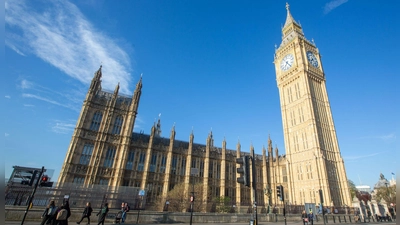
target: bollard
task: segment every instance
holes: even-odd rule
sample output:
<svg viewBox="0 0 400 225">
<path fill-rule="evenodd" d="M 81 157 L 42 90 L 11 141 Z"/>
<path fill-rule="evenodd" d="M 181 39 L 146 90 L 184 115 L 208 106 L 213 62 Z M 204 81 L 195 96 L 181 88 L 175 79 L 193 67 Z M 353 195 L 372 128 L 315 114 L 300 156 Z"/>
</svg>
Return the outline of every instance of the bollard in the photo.
<svg viewBox="0 0 400 225">
<path fill-rule="evenodd" d="M 339 223 L 341 223 L 341 219 L 339 215 L 338 217 L 339 221 Z"/>
<path fill-rule="evenodd" d="M 347 221 L 346 220 L 346 216 L 344 216 L 344 220 L 345 224 Z"/>
<path fill-rule="evenodd" d="M 334 214 L 332 217 L 333 217 L 333 222 L 336 223 Z"/>
<path fill-rule="evenodd" d="M 349 220 L 350 224 L 352 221 L 351 220 L 351 216 L 349 216 Z"/>
<path fill-rule="evenodd" d="M 315 215 L 316 220 L 318 223 L 318 215 Z"/>
</svg>

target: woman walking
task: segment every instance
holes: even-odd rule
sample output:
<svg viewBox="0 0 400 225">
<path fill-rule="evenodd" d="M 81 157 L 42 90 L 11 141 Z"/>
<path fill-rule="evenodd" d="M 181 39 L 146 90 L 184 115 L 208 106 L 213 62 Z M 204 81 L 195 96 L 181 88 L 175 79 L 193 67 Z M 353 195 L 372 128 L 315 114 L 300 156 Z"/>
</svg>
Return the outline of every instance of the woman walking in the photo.
<svg viewBox="0 0 400 225">
<path fill-rule="evenodd" d="M 82 214 L 82 216 L 79 222 L 76 223 L 79 224 L 84 220 L 82 219 L 87 218 L 88 222 L 87 224 L 89 225 L 90 223 L 90 217 L 93 210 L 92 211 L 91 203 L 89 202 L 87 202 L 86 206 Z"/>
<path fill-rule="evenodd" d="M 50 224 L 53 220 L 54 214 L 56 213 L 57 209 L 57 208 L 54 201 L 50 201 L 49 205 L 46 208 L 43 213 L 41 217 L 42 219 L 41 225 L 48 224 Z"/>
<path fill-rule="evenodd" d="M 108 203 L 105 203 L 103 208 L 101 209 L 100 210 L 97 214 L 98 217 L 99 215 L 98 220 L 98 225 L 102 224 L 103 225 L 104 225 L 105 219 L 107 214 L 109 210 L 108 205 Z"/>
</svg>

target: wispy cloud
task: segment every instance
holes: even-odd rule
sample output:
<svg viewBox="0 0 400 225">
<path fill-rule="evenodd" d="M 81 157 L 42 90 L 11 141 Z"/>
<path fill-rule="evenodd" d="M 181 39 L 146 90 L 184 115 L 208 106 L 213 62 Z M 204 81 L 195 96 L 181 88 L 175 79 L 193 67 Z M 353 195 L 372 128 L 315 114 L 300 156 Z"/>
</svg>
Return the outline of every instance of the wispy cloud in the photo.
<svg viewBox="0 0 400 225">
<path fill-rule="evenodd" d="M 112 91 L 118 82 L 122 83 L 120 91 L 129 94 L 129 85 L 131 78 L 129 71 L 131 70 L 130 59 L 128 55 L 119 45 L 116 41 L 99 31 L 89 22 L 75 5 L 67 1 L 42 1 L 39 8 L 35 2 L 27 1 L 14 1 L 6 0 L 5 5 L 6 38 L 5 42 L 7 46 L 23 56 L 27 53 L 31 53 L 54 66 L 73 78 L 82 82 L 87 85 L 92 78 L 95 71 L 104 61 L 103 70 L 104 75 L 102 86 Z"/>
<path fill-rule="evenodd" d="M 7 95 L 6 94 L 5 98 L 10 99 L 11 99 L 11 96 Z"/>
<path fill-rule="evenodd" d="M 84 97 L 84 93 L 80 90 L 76 90 L 72 89 L 68 92 L 62 92 L 48 88 L 23 78 L 17 86 L 22 89 L 23 92 L 22 97 L 27 98 L 32 98 L 46 102 L 55 105 L 61 106 L 79 112 L 80 103 Z M 33 107 L 33 104 L 24 104 L 25 107 Z"/>
<path fill-rule="evenodd" d="M 47 99 L 47 98 L 32 94 L 27 94 L 25 93 L 21 95 L 25 98 L 32 98 L 47 102 L 51 104 L 52 104 L 65 107 L 64 105 L 56 101 L 49 99 Z"/>
<path fill-rule="evenodd" d="M 397 139 L 397 137 L 395 133 L 391 133 L 389 134 L 385 134 L 372 136 L 368 136 L 360 137 L 360 139 L 378 139 L 386 141 L 393 140 Z"/>
<path fill-rule="evenodd" d="M 375 153 L 364 155 L 351 156 L 343 157 L 346 161 L 348 160 L 352 161 L 357 160 L 362 158 L 366 158 L 373 157 L 380 154 L 384 154 L 381 152 L 377 153 Z"/>
<path fill-rule="evenodd" d="M 75 127 L 75 123 L 69 122 L 57 121 L 56 120 L 52 126 L 52 131 L 56 133 L 67 134 L 72 133 Z"/>
<path fill-rule="evenodd" d="M 331 1 L 325 4 L 324 9 L 324 14 L 327 14 L 336 8 L 345 3 L 349 1 L 347 0 L 335 0 Z"/>
<path fill-rule="evenodd" d="M 5 133 L 5 137 L 8 137 L 10 135 L 7 133 Z"/>
</svg>

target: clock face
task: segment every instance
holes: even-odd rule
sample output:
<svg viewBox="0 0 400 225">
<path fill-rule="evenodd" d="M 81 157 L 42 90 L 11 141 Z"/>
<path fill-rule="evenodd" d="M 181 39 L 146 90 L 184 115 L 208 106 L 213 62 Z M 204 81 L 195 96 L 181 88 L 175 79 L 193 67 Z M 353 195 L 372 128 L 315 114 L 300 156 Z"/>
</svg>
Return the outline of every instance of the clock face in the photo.
<svg viewBox="0 0 400 225">
<path fill-rule="evenodd" d="M 312 52 L 308 51 L 307 52 L 307 58 L 311 65 L 317 68 L 318 68 L 319 64 L 318 65 L 318 61 L 316 57 Z"/>
<path fill-rule="evenodd" d="M 282 60 L 280 64 L 280 66 L 281 70 L 285 71 L 287 70 L 293 65 L 294 61 L 294 56 L 291 54 L 289 54 L 285 56 Z"/>
</svg>

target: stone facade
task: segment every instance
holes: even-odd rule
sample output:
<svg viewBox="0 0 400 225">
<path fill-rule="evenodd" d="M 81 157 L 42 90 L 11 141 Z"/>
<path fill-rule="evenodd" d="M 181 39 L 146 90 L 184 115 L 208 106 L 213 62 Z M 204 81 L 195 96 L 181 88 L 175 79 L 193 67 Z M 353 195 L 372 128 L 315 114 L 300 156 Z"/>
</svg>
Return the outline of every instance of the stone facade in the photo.
<svg viewBox="0 0 400 225">
<path fill-rule="evenodd" d="M 189 142 L 175 140 L 175 127 L 171 129 L 169 138 L 161 137 L 161 120 L 151 128 L 150 134 L 132 132 L 138 110 L 142 87 L 142 78 L 137 84 L 132 97 L 119 95 L 119 83 L 112 94 L 101 89 L 102 67 L 95 73 L 82 107 L 58 181 L 58 185 L 69 183 L 86 186 L 102 184 L 110 187 L 125 186 L 139 187 L 146 190 L 148 204 L 152 202 L 160 195 L 166 198 L 168 192 L 177 184 L 183 182 L 186 187 L 185 195 L 189 196 L 189 186 L 191 182 L 190 168 L 198 168 L 199 174 L 193 178 L 196 183 L 203 183 L 203 196 L 197 196 L 195 200 L 200 200 L 205 203 L 202 211 L 210 211 L 213 197 L 226 196 L 231 198 L 238 210 L 246 210 L 252 203 L 254 194 L 251 189 L 237 183 L 236 158 L 246 155 L 250 155 L 255 158 L 257 184 L 255 201 L 263 208 L 281 204 L 276 195 L 276 185 L 284 185 L 285 201 L 291 204 L 318 203 L 317 192 L 321 188 L 324 192 L 324 202 L 339 206 L 351 204 L 344 164 L 339 150 L 325 85 L 325 79 L 318 50 L 313 43 L 305 39 L 300 25 L 295 22 L 287 9 L 288 16 L 283 31 L 283 40 L 281 46 L 276 50 L 275 57 L 276 71 L 281 103 L 286 151 L 287 155 L 280 155 L 277 148 L 273 149 L 270 137 L 266 150 L 263 146 L 262 155 L 256 155 L 252 145 L 249 152 L 243 152 L 239 141 L 235 150 L 226 149 L 226 139 L 222 143 L 222 147 L 215 147 L 212 133 L 209 134 L 205 144 L 195 144 L 193 131 L 189 136 Z M 318 66 L 312 67 L 306 58 L 308 51 L 313 53 Z M 288 64 L 281 63 L 283 59 L 288 60 Z M 289 54 L 294 57 L 285 58 Z"/>
<path fill-rule="evenodd" d="M 282 42 L 276 50 L 274 60 L 276 72 L 276 78 L 279 90 L 287 161 L 288 187 L 289 198 L 292 203 L 321 202 L 317 192 L 320 188 L 323 192 L 323 201 L 325 205 L 338 207 L 351 204 L 351 200 L 344 163 L 340 153 L 325 83 L 325 76 L 319 51 L 314 42 L 305 38 L 301 25 L 294 20 L 287 5 L 287 16 L 285 24 L 282 29 Z"/>
</svg>

